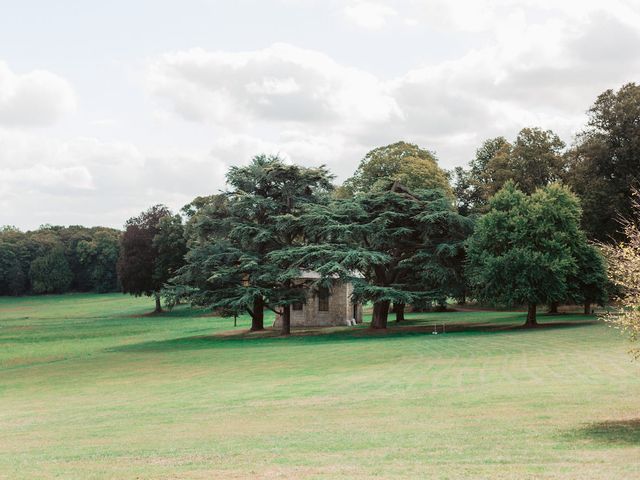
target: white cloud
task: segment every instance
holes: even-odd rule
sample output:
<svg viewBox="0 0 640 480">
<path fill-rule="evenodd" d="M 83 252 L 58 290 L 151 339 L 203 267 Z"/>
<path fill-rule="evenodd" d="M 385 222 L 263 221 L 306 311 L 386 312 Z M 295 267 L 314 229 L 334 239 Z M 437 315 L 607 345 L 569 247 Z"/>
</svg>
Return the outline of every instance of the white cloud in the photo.
<svg viewBox="0 0 640 480">
<path fill-rule="evenodd" d="M 218 154 L 202 152 L 143 151 L 131 144 L 101 141 L 93 138 L 75 138 L 68 140 L 48 139 L 38 135 L 0 128 L 0 206 L 2 210 L 0 224 L 16 224 L 33 228 L 45 223 L 121 226 L 126 219 L 153 204 L 164 203 L 177 210 L 197 195 L 209 194 L 224 186 L 224 176 L 227 166 Z"/>
<path fill-rule="evenodd" d="M 596 12 L 606 13 L 632 25 L 638 25 L 640 18 L 640 4 L 635 0 L 611 0 L 605 3 L 600 0 L 481 0 L 460 1 L 439 0 L 410 0 L 404 3 L 405 8 L 402 13 L 410 16 L 418 21 L 445 29 L 472 32 L 488 32 L 495 33 L 511 27 L 514 19 L 523 19 L 530 25 L 543 18 L 554 18 L 569 19 L 577 25 L 582 24 Z"/>
<path fill-rule="evenodd" d="M 537 125 L 555 130 L 569 142 L 574 132 L 584 126 L 584 113 L 600 92 L 607 88 L 617 88 L 625 82 L 636 80 L 640 74 L 640 51 L 628 47 L 640 43 L 640 25 L 633 27 L 612 15 L 594 14 L 576 25 L 559 18 L 552 18 L 536 23 L 517 22 L 497 33 L 499 41 L 472 51 L 457 59 L 415 69 L 395 81 L 392 93 L 406 117 L 403 127 L 407 132 L 413 132 L 429 142 L 436 140 L 435 148 L 441 153 L 448 154 L 458 163 L 462 160 L 437 136 L 444 135 L 451 137 L 463 135 L 478 144 L 483 138 L 497 134 L 511 135 L 524 126 Z M 470 157 L 474 146 L 470 144 L 465 147 Z"/>
<path fill-rule="evenodd" d="M 567 17 L 562 9 L 532 21 L 522 14 L 520 2 L 506 0 L 495 2 L 480 2 L 486 22 L 493 24 L 492 38 L 457 58 L 417 67 L 396 78 L 385 80 L 364 71 L 340 64 L 322 53 L 282 44 L 251 52 L 209 52 L 199 49 L 162 55 L 150 63 L 148 84 L 152 93 L 164 107 L 183 118 L 208 124 L 241 142 L 247 158 L 263 149 L 285 153 L 298 162 L 306 164 L 328 163 L 343 179 L 354 170 L 358 161 L 368 149 L 401 139 L 412 141 L 437 152 L 443 166 L 448 168 L 467 162 L 481 141 L 495 135 L 514 136 L 521 127 L 534 126 L 555 129 L 567 142 L 584 124 L 586 110 L 603 89 L 617 87 L 640 76 L 640 50 L 629 48 L 640 41 L 640 24 L 633 25 L 615 15 L 592 12 L 576 19 Z M 496 11 L 505 9 L 508 21 L 496 18 Z M 451 16 L 462 16 L 460 7 L 451 7 Z M 452 2 L 431 2 L 432 6 L 448 7 Z M 553 5 L 542 2 L 540 8 L 550 9 Z"/>
<path fill-rule="evenodd" d="M 360 27 L 371 29 L 378 29 L 384 27 L 390 18 L 397 16 L 396 10 L 387 4 L 376 2 L 372 2 L 364 0 L 357 0 L 344 8 L 344 13 L 346 17 Z"/>
<path fill-rule="evenodd" d="M 162 55 L 150 64 L 147 79 L 148 88 L 161 102 L 179 116 L 191 121 L 204 121 L 223 126 L 231 125 L 237 129 L 249 126 L 256 121 L 275 121 L 279 122 L 330 125 L 336 122 L 353 122 L 376 123 L 388 121 L 399 116 L 400 112 L 394 100 L 385 90 L 385 85 L 369 73 L 339 64 L 325 54 L 284 44 L 276 44 L 261 50 L 237 53 L 213 52 L 197 49 Z"/>
<path fill-rule="evenodd" d="M 9 126 L 45 126 L 53 123 L 66 113 L 74 110 L 76 106 L 76 100 L 74 92 L 68 81 L 61 77 L 45 70 L 36 70 L 23 74 L 14 73 L 6 63 L 0 61 L 0 125 Z"/>
<path fill-rule="evenodd" d="M 50 124 L 76 104 L 67 81 L 41 70 L 18 76 L 0 63 L 0 222 L 35 225 L 46 222 L 122 225 L 125 219 L 154 203 L 164 202 L 176 209 L 197 195 L 210 194 L 223 187 L 227 166 L 245 163 L 256 153 L 277 153 L 291 161 L 307 165 L 327 164 L 342 180 L 351 174 L 364 154 L 371 148 L 400 140 L 410 141 L 437 152 L 441 165 L 448 168 L 468 162 L 482 140 L 500 134 L 512 138 L 524 126 L 552 127 L 567 143 L 584 124 L 586 111 L 600 92 L 640 78 L 640 3 L 620 0 L 602 1 L 510 0 L 478 0 L 463 2 L 444 0 L 400 0 L 344 3 L 336 1 L 286 0 L 306 7 L 329 10 L 332 15 L 345 15 L 365 28 L 388 27 L 362 36 L 373 46 L 388 42 L 380 52 L 377 75 L 365 69 L 372 57 L 354 57 L 363 45 L 357 42 L 334 54 L 278 43 L 249 51 L 210 51 L 200 48 L 169 52 L 147 60 L 144 83 L 163 132 L 175 132 L 176 144 L 198 144 L 198 149 L 171 148 L 173 138 L 152 131 L 154 126 L 133 127 L 122 142 L 79 137 L 68 131 L 52 139 L 18 127 Z M 127 127 L 127 110 L 108 107 L 85 115 L 87 131 L 115 138 Z M 384 67 L 389 54 L 417 60 L 409 67 L 393 75 Z M 149 144 L 158 143 L 166 148 L 142 147 L 137 135 Z M 438 56 L 421 55 L 421 49 L 438 51 Z M 298 39 L 313 46 L 312 35 Z M 137 112 L 136 119 L 144 119 L 147 112 Z M 247 42 L 260 45 L 263 37 Z M 424 39 L 444 42 L 431 44 Z"/>
</svg>

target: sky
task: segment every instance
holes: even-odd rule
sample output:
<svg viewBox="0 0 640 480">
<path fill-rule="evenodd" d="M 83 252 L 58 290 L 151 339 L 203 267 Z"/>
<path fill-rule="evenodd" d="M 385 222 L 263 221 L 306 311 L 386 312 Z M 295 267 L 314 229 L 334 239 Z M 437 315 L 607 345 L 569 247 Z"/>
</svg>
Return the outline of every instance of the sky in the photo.
<svg viewBox="0 0 640 480">
<path fill-rule="evenodd" d="M 216 193 L 225 187 L 225 173 L 230 166 L 246 164 L 259 153 L 278 154 L 288 161 L 307 166 L 328 165 L 339 183 L 352 174 L 367 150 L 404 139 L 434 152 L 444 169 L 467 164 L 483 140 L 501 135 L 513 140 L 521 128 L 534 126 L 554 130 L 569 146 L 586 123 L 586 112 L 601 92 L 640 80 L 640 2 L 635 0 L 581 1 L 545 0 L 119 0 L 0 1 L 0 224 L 32 229 L 44 224 L 122 227 L 126 219 L 159 202 L 177 210 L 196 196 Z"/>
</svg>

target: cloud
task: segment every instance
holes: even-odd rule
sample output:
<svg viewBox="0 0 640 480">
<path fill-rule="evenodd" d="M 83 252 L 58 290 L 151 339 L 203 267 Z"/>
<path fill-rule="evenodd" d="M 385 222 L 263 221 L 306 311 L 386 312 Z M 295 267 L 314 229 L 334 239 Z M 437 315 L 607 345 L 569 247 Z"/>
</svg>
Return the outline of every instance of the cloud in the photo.
<svg viewBox="0 0 640 480">
<path fill-rule="evenodd" d="M 610 0 L 605 4 L 600 0 L 481 0 L 461 1 L 439 0 L 409 0 L 403 3 L 402 15 L 408 16 L 416 21 L 450 31 L 498 33 L 509 28 L 513 22 L 522 20 L 529 25 L 534 24 L 542 19 L 555 18 L 569 21 L 577 25 L 582 24 L 595 13 L 607 13 L 631 25 L 638 25 L 640 18 L 640 4 L 634 0 Z"/>
<path fill-rule="evenodd" d="M 44 223 L 122 226 L 125 220 L 155 203 L 164 203 L 177 210 L 196 196 L 213 193 L 224 186 L 224 174 L 228 167 L 216 152 L 144 151 L 132 144 L 100 141 L 94 138 L 75 138 L 67 140 L 49 139 L 35 134 L 0 128 L 0 192 L 1 223 L 33 228 Z"/>
<path fill-rule="evenodd" d="M 587 1 L 587 13 L 572 18 L 565 7 L 556 8 L 545 0 L 537 4 L 540 16 L 532 20 L 533 2 L 504 0 L 492 2 L 480 0 L 478 31 L 493 26 L 488 41 L 484 32 L 484 41 L 457 58 L 416 67 L 395 78 L 385 79 L 337 62 L 321 52 L 280 44 L 250 52 L 211 52 L 199 49 L 161 55 L 150 62 L 147 78 L 150 91 L 160 106 L 182 119 L 207 124 L 244 145 L 238 151 L 254 154 L 263 149 L 280 152 L 303 164 L 327 163 L 343 178 L 351 174 L 360 159 L 370 148 L 403 139 L 436 151 L 444 168 L 466 163 L 482 140 L 497 135 L 512 137 L 525 125 L 555 129 L 568 143 L 585 122 L 585 112 L 601 91 L 636 79 L 640 73 L 640 51 L 629 47 L 640 43 L 640 24 L 633 25 L 619 15 L 631 15 L 622 5 L 605 14 Z M 454 19 L 467 29 L 461 8 L 456 2 L 426 2 L 449 13 L 441 17 Z"/>
<path fill-rule="evenodd" d="M 397 15 L 396 10 L 387 4 L 367 1 L 363 0 L 357 0 L 344 8 L 344 13 L 347 18 L 358 26 L 369 29 L 378 29 L 384 27 L 389 19 Z"/>
<path fill-rule="evenodd" d="M 265 49 L 240 53 L 212 52 L 196 49 L 162 55 L 150 63 L 147 76 L 147 88 L 163 105 L 184 119 L 243 129 L 257 121 L 273 121 L 294 124 L 311 124 L 327 126 L 339 122 L 381 123 L 399 117 L 400 113 L 395 101 L 385 90 L 384 83 L 367 72 L 339 64 L 325 54 L 284 44 L 276 44 Z"/>
<path fill-rule="evenodd" d="M 425 30 L 435 38 L 463 38 L 462 42 L 433 61 L 415 65 L 394 76 L 376 75 L 346 60 L 348 55 L 336 55 L 280 43 L 249 51 L 211 51 L 200 48 L 169 52 L 147 59 L 144 85 L 166 132 L 176 126 L 176 139 L 207 138 L 209 143 L 198 150 L 146 148 L 131 142 L 106 141 L 95 138 L 49 138 L 15 126 L 48 124 L 73 107 L 73 94 L 64 80 L 44 73 L 16 75 L 0 64 L 0 222 L 34 226 L 44 222 L 121 225 L 128 218 L 154 203 L 163 202 L 176 209 L 197 195 L 211 194 L 224 187 L 224 174 L 229 166 L 242 164 L 258 153 L 276 153 L 303 165 L 327 164 L 342 180 L 352 174 L 361 158 L 370 149 L 402 139 L 435 151 L 445 169 L 466 163 L 483 140 L 500 134 L 512 139 L 526 125 L 553 129 L 568 143 L 585 122 L 585 112 L 600 92 L 640 78 L 640 28 L 639 3 L 611 0 L 603 11 L 601 2 L 589 0 L 580 3 L 545 0 L 481 0 L 466 2 L 404 0 L 379 3 L 351 2 L 350 7 L 385 6 L 396 13 L 382 15 L 389 30 L 367 34 L 387 39 L 391 31 L 401 39 L 388 50 L 414 55 L 403 43 L 403 39 L 414 39 Z M 56 84 L 67 86 L 44 102 L 25 101 L 39 96 L 22 93 L 38 85 L 46 98 Z M 111 111 L 90 118 L 107 118 L 94 132 L 114 135 L 105 125 L 122 121 Z M 346 14 L 343 2 L 332 2 L 333 13 Z M 34 75 L 41 80 L 25 82 L 24 76 Z M 420 25 L 407 30 L 406 21 Z M 321 8 L 325 2 L 308 1 Z"/>
<path fill-rule="evenodd" d="M 14 73 L 6 63 L 0 61 L 0 125 L 13 127 L 22 126 L 45 126 L 53 124 L 63 115 L 75 109 L 76 105 L 76 100 L 74 92 L 68 81 L 61 77 L 45 70 L 36 70 L 23 74 Z"/>
</svg>

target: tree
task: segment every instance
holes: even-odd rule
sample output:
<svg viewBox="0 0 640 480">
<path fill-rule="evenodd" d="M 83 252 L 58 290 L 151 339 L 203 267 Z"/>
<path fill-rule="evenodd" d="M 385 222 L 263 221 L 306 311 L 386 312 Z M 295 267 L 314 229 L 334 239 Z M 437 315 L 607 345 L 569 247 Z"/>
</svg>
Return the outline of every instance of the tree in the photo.
<svg viewBox="0 0 640 480">
<path fill-rule="evenodd" d="M 519 133 L 509 155 L 509 165 L 513 173 L 513 179 L 524 193 L 530 194 L 539 188 L 561 180 L 564 176 L 565 162 L 563 155 L 565 144 L 553 131 L 536 128 L 524 128 Z"/>
<path fill-rule="evenodd" d="M 139 216 L 130 218 L 125 225 L 125 230 L 121 238 L 120 253 L 117 266 L 118 276 L 124 293 L 139 296 L 146 295 L 155 297 L 155 312 L 161 312 L 160 293 L 164 283 L 168 277 L 167 272 L 158 269 L 158 250 L 154 245 L 154 238 L 159 231 L 159 224 L 162 218 L 171 216 L 171 212 L 164 205 L 156 205 L 143 212 Z"/>
<path fill-rule="evenodd" d="M 61 293 L 67 291 L 72 281 L 73 276 L 62 248 L 57 246 L 47 254 L 37 258 L 31 263 L 30 272 L 30 276 L 32 287 L 34 293 Z"/>
<path fill-rule="evenodd" d="M 634 189 L 631 206 L 632 214 L 622 221 L 622 231 L 626 240 L 615 244 L 600 244 L 604 256 L 608 264 L 608 274 L 611 281 L 617 288 L 617 298 L 621 307 L 617 312 L 604 316 L 607 321 L 628 334 L 632 342 L 638 341 L 640 337 L 640 272 L 638 268 L 640 264 L 640 205 L 638 192 Z M 640 358 L 640 348 L 635 348 L 630 351 L 636 359 Z"/>
<path fill-rule="evenodd" d="M 24 293 L 26 289 L 26 280 L 16 248 L 14 245 L 7 242 L 0 241 L 0 295 L 19 295 Z"/>
<path fill-rule="evenodd" d="M 115 267 L 118 255 L 120 232 L 112 228 L 73 226 L 66 227 L 50 225 L 42 225 L 36 230 L 23 232 L 13 227 L 0 227 L 0 242 L 3 246 L 2 250 L 11 250 L 2 254 L 6 267 L 6 262 L 12 263 L 12 281 L 17 283 L 9 289 L 17 294 L 28 293 L 37 293 L 32 286 L 30 273 L 31 265 L 38 258 L 47 256 L 54 250 L 61 250 L 66 260 L 66 266 L 71 272 L 71 281 L 64 291 L 95 291 L 99 292 L 112 291 L 116 289 Z M 66 268 L 61 277 L 66 277 Z"/>
<path fill-rule="evenodd" d="M 446 172 L 439 167 L 435 156 L 432 152 L 402 141 L 372 150 L 365 155 L 353 176 L 346 181 L 342 188 L 338 190 L 338 195 L 342 197 L 358 193 L 387 191 L 396 182 L 411 190 L 420 189 L 439 189 L 447 193 L 452 194 Z"/>
<path fill-rule="evenodd" d="M 468 170 L 459 168 L 455 170 L 454 189 L 457 196 L 461 213 L 483 213 L 487 210 L 489 199 L 509 181 L 514 181 L 524 193 L 531 194 L 537 189 L 562 179 L 566 168 L 563 150 L 566 146 L 554 132 L 537 128 L 524 128 L 518 134 L 514 142 L 510 144 L 503 136 L 487 140 L 477 149 L 475 158 L 470 162 Z"/>
<path fill-rule="evenodd" d="M 608 90 L 601 94 L 588 112 L 589 120 L 586 129 L 578 136 L 576 144 L 569 153 L 569 170 L 567 181 L 581 199 L 584 211 L 583 226 L 590 238 L 603 241 L 619 240 L 623 238 L 623 230 L 616 220 L 621 216 L 627 218 L 633 215 L 632 189 L 637 183 L 640 177 L 640 91 L 640 86 L 629 82 L 616 92 Z"/>
<path fill-rule="evenodd" d="M 331 188 L 331 176 L 325 167 L 309 168 L 286 164 L 277 156 L 260 155 L 253 158 L 248 166 L 232 167 L 226 175 L 230 190 L 222 195 L 197 199 L 185 209 L 192 215 L 187 225 L 189 248 L 187 263 L 173 281 L 176 288 L 187 289 L 192 303 L 220 309 L 227 314 L 247 312 L 252 316 L 252 330 L 263 330 L 263 308 L 273 309 L 283 316 L 283 335 L 290 332 L 290 304 L 303 300 L 305 292 L 293 283 L 300 271 L 283 262 L 275 263 L 270 255 L 302 243 L 304 239 L 297 219 L 307 204 L 325 201 Z"/>
<path fill-rule="evenodd" d="M 163 284 L 167 283 L 170 278 L 176 275 L 185 262 L 185 257 L 187 250 L 184 228 L 181 215 L 168 215 L 160 218 L 157 227 L 157 232 L 153 239 L 153 247 L 157 253 L 154 268 L 154 277 Z"/>
<path fill-rule="evenodd" d="M 475 157 L 469 164 L 468 171 L 458 166 L 454 171 L 454 192 L 456 196 L 460 213 L 466 215 L 483 211 L 488 203 L 488 199 L 497 192 L 504 183 L 512 176 L 507 159 L 512 147 L 510 143 L 503 137 L 497 137 L 492 139 L 485 140 L 481 146 L 477 149 Z"/>
<path fill-rule="evenodd" d="M 102 293 L 116 291 L 118 287 L 117 265 L 119 254 L 120 234 L 117 230 L 98 228 L 94 233 L 92 239 L 79 241 L 76 247 L 78 260 L 89 280 L 90 288 L 97 293 Z"/>
<path fill-rule="evenodd" d="M 586 242 L 585 236 L 579 239 L 578 244 L 573 253 L 577 264 L 577 270 L 575 275 L 569 276 L 568 280 L 569 288 L 569 300 L 577 304 L 582 304 L 584 308 L 584 314 L 587 315 L 591 313 L 591 308 L 592 304 L 604 305 L 608 298 L 609 285 L 607 275 L 607 267 L 603 256 L 597 247 Z"/>
<path fill-rule="evenodd" d="M 568 276 L 577 274 L 577 262 L 573 255 L 575 244 L 583 235 L 579 230 L 580 210 L 578 199 L 565 187 L 555 184 L 537 190 L 530 196 L 517 189 L 513 182 L 508 182 L 490 201 L 488 213 L 478 220 L 474 234 L 470 238 L 468 248 L 468 274 L 476 295 L 480 300 L 510 305 L 528 304 L 526 327 L 537 326 L 536 309 L 538 304 L 547 304 L 569 295 Z"/>
<path fill-rule="evenodd" d="M 354 299 L 374 302 L 371 328 L 386 328 L 390 304 L 395 303 L 401 320 L 404 305 L 420 300 L 446 298 L 451 274 L 449 262 L 458 255 L 471 225 L 470 221 L 456 213 L 450 197 L 439 190 L 420 190 L 412 192 L 397 183 L 388 191 L 354 195 L 347 199 L 335 199 L 327 205 L 310 206 L 302 219 L 309 243 L 286 252 L 289 258 L 296 258 L 294 264 L 301 268 L 317 270 L 326 279 L 338 277 L 354 283 Z"/>
</svg>

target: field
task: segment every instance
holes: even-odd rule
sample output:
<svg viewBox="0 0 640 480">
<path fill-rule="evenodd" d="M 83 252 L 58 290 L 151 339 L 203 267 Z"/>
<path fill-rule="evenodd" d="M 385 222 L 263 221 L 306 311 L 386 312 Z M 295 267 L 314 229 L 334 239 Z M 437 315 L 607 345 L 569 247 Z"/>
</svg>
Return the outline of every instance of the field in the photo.
<svg viewBox="0 0 640 480">
<path fill-rule="evenodd" d="M 297 332 L 287 340 L 268 334 L 245 335 L 233 330 L 233 320 L 214 317 L 184 307 L 163 316 L 147 316 L 152 302 L 119 295 L 68 295 L 0 300 L 0 478 L 128 479 L 339 478 L 537 479 L 640 478 L 640 365 L 629 360 L 627 341 L 616 331 L 583 315 L 540 316 L 547 327 L 528 331 L 513 327 L 523 322 L 523 312 L 459 312 L 409 315 L 408 326 L 378 335 L 363 327 Z M 431 335 L 433 322 L 448 323 L 448 334 Z M 249 320 L 240 317 L 237 329 L 246 329 Z"/>
</svg>

